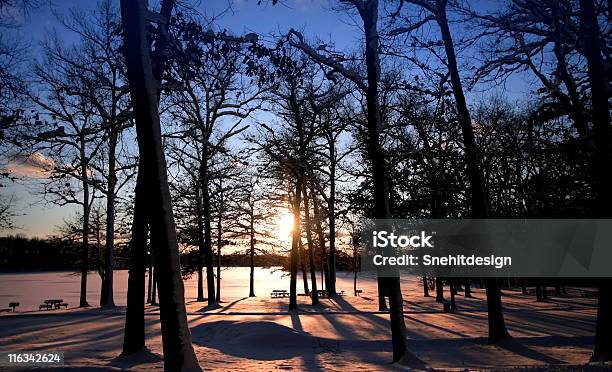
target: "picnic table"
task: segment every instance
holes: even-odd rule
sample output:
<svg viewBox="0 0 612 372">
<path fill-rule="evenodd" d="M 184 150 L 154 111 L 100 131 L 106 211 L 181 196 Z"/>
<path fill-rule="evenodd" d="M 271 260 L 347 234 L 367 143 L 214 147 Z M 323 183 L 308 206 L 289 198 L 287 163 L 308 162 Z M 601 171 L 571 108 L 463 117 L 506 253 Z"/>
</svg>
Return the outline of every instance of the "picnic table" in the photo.
<svg viewBox="0 0 612 372">
<path fill-rule="evenodd" d="M 271 292 L 271 296 L 272 298 L 287 297 L 289 296 L 289 293 L 285 290 L 274 290 Z"/>
<path fill-rule="evenodd" d="M 56 309 L 60 309 L 60 307 L 64 307 L 67 308 L 68 304 L 63 302 L 63 299 L 48 299 L 43 301 L 45 302 L 39 306 L 39 310 L 45 309 L 47 310 Z"/>
</svg>

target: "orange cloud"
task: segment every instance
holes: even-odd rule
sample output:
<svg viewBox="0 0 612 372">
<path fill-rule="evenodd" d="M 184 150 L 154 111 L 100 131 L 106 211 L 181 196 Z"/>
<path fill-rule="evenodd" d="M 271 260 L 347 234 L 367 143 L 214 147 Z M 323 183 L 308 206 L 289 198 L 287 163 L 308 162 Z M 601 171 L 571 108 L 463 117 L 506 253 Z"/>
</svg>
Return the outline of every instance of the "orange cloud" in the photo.
<svg viewBox="0 0 612 372">
<path fill-rule="evenodd" d="M 27 155 L 21 154 L 13 156 L 9 159 L 6 169 L 13 175 L 18 177 L 37 178 L 44 178 L 48 177 L 50 172 L 55 166 L 55 162 L 50 158 L 38 152 Z"/>
</svg>

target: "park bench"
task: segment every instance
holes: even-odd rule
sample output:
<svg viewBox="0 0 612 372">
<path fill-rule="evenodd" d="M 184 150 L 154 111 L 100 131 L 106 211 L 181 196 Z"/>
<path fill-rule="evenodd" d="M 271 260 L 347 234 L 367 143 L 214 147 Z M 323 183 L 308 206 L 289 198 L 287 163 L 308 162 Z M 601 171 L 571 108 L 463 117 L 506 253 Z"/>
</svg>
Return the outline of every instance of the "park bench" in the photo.
<svg viewBox="0 0 612 372">
<path fill-rule="evenodd" d="M 16 311 L 16 307 L 17 307 L 21 304 L 18 302 L 10 302 L 8 306 L 13 309 L 11 310 L 14 312 Z"/>
<path fill-rule="evenodd" d="M 327 290 L 317 290 L 318 297 L 324 298 L 329 297 L 329 294 Z"/>
<path fill-rule="evenodd" d="M 289 293 L 285 290 L 274 290 L 271 292 L 271 296 L 272 298 L 287 297 L 289 296 Z"/>
<path fill-rule="evenodd" d="M 361 289 L 357 289 L 355 292 L 357 296 L 358 296 L 363 293 L 363 290 Z"/>
<path fill-rule="evenodd" d="M 44 301 L 44 303 L 39 306 L 39 310 L 41 310 L 44 308 L 48 310 L 55 309 L 60 309 L 60 307 L 63 307 L 67 309 L 68 304 L 63 302 L 63 299 L 48 299 Z"/>
</svg>

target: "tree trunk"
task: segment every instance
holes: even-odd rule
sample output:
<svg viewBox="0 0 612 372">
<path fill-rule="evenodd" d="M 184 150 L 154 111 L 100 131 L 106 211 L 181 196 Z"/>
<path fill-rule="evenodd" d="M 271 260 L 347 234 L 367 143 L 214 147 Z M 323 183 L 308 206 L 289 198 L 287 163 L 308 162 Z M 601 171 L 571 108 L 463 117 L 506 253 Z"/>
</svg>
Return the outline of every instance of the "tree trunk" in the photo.
<svg viewBox="0 0 612 372">
<path fill-rule="evenodd" d="M 116 150 L 118 138 L 118 132 L 114 129 L 110 129 L 109 141 L 108 178 L 106 212 L 106 231 L 104 280 L 102 286 L 100 300 L 100 306 L 105 307 L 114 307 L 113 285 L 114 247 L 115 221 L 115 191 L 117 179 L 116 174 Z"/>
<path fill-rule="evenodd" d="M 127 305 L 125 321 L 123 349 L 123 354 L 127 355 L 142 350 L 145 346 L 145 337 L 144 314 L 145 303 L 144 299 L 146 264 L 147 224 L 145 212 L 146 186 L 144 183 L 145 178 L 142 172 L 139 170 L 135 194 L 134 212 L 132 226 L 132 235 L 129 247 L 130 249 L 130 261 L 127 296 Z"/>
<path fill-rule="evenodd" d="M 217 247 L 216 268 L 217 272 L 216 273 L 217 284 L 216 291 L 216 302 L 219 303 L 221 299 L 221 292 L 220 288 L 221 280 L 221 260 L 222 238 L 222 207 L 220 209 L 217 221 Z"/>
<path fill-rule="evenodd" d="M 191 337 L 187 320 L 177 238 L 166 171 L 167 167 L 163 149 L 159 117 L 157 92 L 159 81 L 154 78 L 147 32 L 148 27 L 146 18 L 149 13 L 146 0 L 121 0 L 121 11 L 126 60 L 127 74 L 135 119 L 139 154 L 146 177 L 148 193 L 147 210 L 151 231 L 151 246 L 158 259 L 155 265 L 158 276 L 161 328 L 164 357 L 164 368 L 168 371 L 201 371 L 191 343 Z M 173 4 L 173 0 L 163 0 L 160 13 L 165 16 L 168 23 Z M 160 38 L 166 38 L 162 31 Z"/>
<path fill-rule="evenodd" d="M 151 301 L 151 305 L 158 305 L 157 300 L 157 288 L 158 278 L 157 271 L 154 267 L 153 279 L 153 283 Z"/>
<path fill-rule="evenodd" d="M 302 275 L 303 282 L 303 286 L 305 294 L 310 296 L 310 292 L 308 283 L 308 279 L 306 270 L 305 261 L 306 260 L 305 255 L 305 251 L 304 249 L 302 240 L 300 238 L 299 245 L 299 252 L 300 256 L 299 258 Z"/>
<path fill-rule="evenodd" d="M 152 257 L 149 256 L 148 278 L 147 294 L 147 298 L 146 303 L 151 303 L 152 299 L 151 295 L 152 295 L 153 276 L 153 272 Z"/>
<path fill-rule="evenodd" d="M 451 312 L 454 312 L 456 309 L 456 303 L 455 299 L 456 291 L 454 280 L 452 278 L 449 286 L 450 290 L 450 306 Z"/>
<path fill-rule="evenodd" d="M 82 235 L 82 252 L 81 273 L 80 298 L 79 307 L 88 307 L 90 306 L 87 301 L 87 280 L 89 261 L 89 221 L 90 215 L 89 186 L 87 178 L 87 168 L 86 164 L 82 163 L 81 170 L 81 175 L 83 179 L 82 188 L 83 186 L 83 212 Z M 83 138 L 81 138 L 81 147 L 80 149 L 82 162 L 86 159 L 85 150 L 85 142 Z"/>
<path fill-rule="evenodd" d="M 442 303 L 446 300 L 444 298 L 443 281 L 441 277 L 437 277 L 435 278 L 436 290 L 436 302 Z"/>
<path fill-rule="evenodd" d="M 252 203 L 250 206 L 250 276 L 249 280 L 250 284 L 249 297 L 255 297 L 254 286 L 254 267 L 255 245 L 255 241 L 254 218 L 255 220 L 254 211 L 254 207 Z"/>
<path fill-rule="evenodd" d="M 601 49 L 602 41 L 595 11 L 595 5 L 593 0 L 580 0 L 580 29 L 584 42 L 585 56 L 587 60 L 588 74 L 591 92 L 593 127 L 595 151 L 593 166 L 595 176 L 594 183 L 594 189 L 597 201 L 594 218 L 610 218 L 612 203 L 612 176 L 609 169 L 609 165 L 612 159 L 612 141 L 610 128 L 608 84 Z M 612 360 L 612 281 L 608 278 L 601 278 L 599 287 L 597 320 L 594 346 L 590 361 L 604 362 Z"/>
<path fill-rule="evenodd" d="M 471 298 L 472 297 L 471 292 L 471 280 L 472 279 L 468 278 L 465 283 L 464 296 L 464 297 L 469 298 Z"/>
<path fill-rule="evenodd" d="M 423 293 L 424 297 L 430 297 L 428 285 L 428 281 L 426 275 L 422 276 L 423 288 Z"/>
<path fill-rule="evenodd" d="M 535 288 L 536 300 L 537 302 L 541 302 L 545 300 L 544 299 L 542 292 L 542 287 L 538 285 L 537 284 Z"/>
<path fill-rule="evenodd" d="M 292 208 L 293 210 L 293 216 L 294 220 L 292 234 L 292 241 L 290 257 L 290 300 L 289 309 L 297 309 L 297 274 L 298 266 L 299 244 L 301 243 L 300 224 L 300 213 L 301 197 L 302 181 L 300 177 L 296 178 L 295 195 Z"/>
<path fill-rule="evenodd" d="M 309 264 L 311 279 L 311 295 L 312 305 L 314 306 L 319 303 L 318 294 L 316 272 L 314 256 L 314 241 L 312 235 L 312 226 L 309 209 L 310 205 L 310 199 L 309 197 L 307 184 L 305 181 L 303 188 L 304 209 L 305 217 L 305 225 L 306 235 L 308 246 L 308 252 Z"/>
<path fill-rule="evenodd" d="M 335 146 L 333 138 L 330 142 L 330 157 L 331 161 L 330 168 L 330 190 L 328 206 L 329 234 L 329 254 L 327 261 L 328 276 L 326 278 L 326 288 L 330 296 L 335 295 L 336 293 L 336 225 L 335 204 L 336 184 L 335 175 L 336 171 L 335 156 Z"/>
<path fill-rule="evenodd" d="M 207 140 L 202 151 L 202 161 L 200 171 L 200 183 L 202 195 L 202 207 L 204 226 L 204 254 L 206 270 L 207 287 L 208 305 L 213 305 L 216 303 L 215 298 L 215 283 L 213 259 L 211 225 L 211 216 L 209 188 L 208 149 Z"/>
<path fill-rule="evenodd" d="M 315 228 L 317 234 L 318 240 L 319 249 L 321 266 L 322 278 L 322 282 L 321 289 L 326 289 L 330 297 L 335 294 L 335 285 L 333 294 L 330 290 L 331 275 L 328 263 L 329 261 L 325 247 L 325 238 L 322 225 L 321 224 L 319 202 L 313 189 L 313 212 L 316 219 Z"/>
<path fill-rule="evenodd" d="M 354 242 L 353 251 L 353 273 L 354 271 L 353 283 L 354 295 L 356 296 L 358 295 L 357 290 L 357 279 L 358 259 L 358 251 L 357 246 Z"/>
<path fill-rule="evenodd" d="M 452 37 L 450 32 L 446 15 L 446 0 L 437 0 L 437 21 L 439 25 L 447 57 L 447 61 L 451 82 L 464 143 L 470 188 L 471 218 L 484 219 L 489 217 L 485 190 L 480 167 L 480 157 L 478 153 L 470 115 L 467 106 L 458 69 Z M 496 278 L 485 278 L 485 282 L 488 308 L 489 343 L 494 343 L 508 336 L 502 310 L 501 297 Z"/>
<path fill-rule="evenodd" d="M 380 114 L 378 98 L 378 86 L 380 78 L 379 37 L 377 28 L 378 16 L 378 0 L 366 0 L 359 8 L 360 15 L 363 21 L 365 36 L 365 56 L 367 75 L 366 105 L 367 111 L 368 153 L 371 161 L 374 190 L 375 218 L 380 219 L 387 219 L 391 218 L 389 206 L 389 191 L 385 159 L 380 142 L 380 133 L 382 125 Z M 389 297 L 390 313 L 390 326 L 392 335 L 393 357 L 393 362 L 397 362 L 407 353 L 406 332 L 403 310 L 403 302 L 398 271 L 397 277 L 385 278 L 383 284 Z"/>
<path fill-rule="evenodd" d="M 203 274 L 204 260 L 205 255 L 204 232 L 204 227 L 202 207 L 202 199 L 200 193 L 201 188 L 200 185 L 201 180 L 198 180 L 194 191 L 196 204 L 195 205 L 196 210 L 197 236 L 198 243 L 197 272 L 197 281 L 198 287 L 197 302 L 204 302 Z"/>
</svg>

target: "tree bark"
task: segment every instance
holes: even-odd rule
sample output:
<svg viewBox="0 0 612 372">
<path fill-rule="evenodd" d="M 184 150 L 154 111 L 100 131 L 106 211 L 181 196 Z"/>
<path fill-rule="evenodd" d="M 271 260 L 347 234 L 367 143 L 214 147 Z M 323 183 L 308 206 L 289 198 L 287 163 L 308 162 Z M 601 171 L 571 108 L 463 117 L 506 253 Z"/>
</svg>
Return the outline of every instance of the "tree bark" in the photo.
<svg viewBox="0 0 612 372">
<path fill-rule="evenodd" d="M 426 275 L 422 276 L 423 286 L 423 293 L 424 297 L 430 297 L 428 285 L 428 281 Z"/>
<path fill-rule="evenodd" d="M 149 256 L 148 278 L 147 294 L 147 298 L 146 303 L 151 303 L 152 299 L 151 295 L 152 295 L 153 275 L 153 270 L 152 257 Z"/>
<path fill-rule="evenodd" d="M 217 282 L 216 291 L 216 302 L 219 303 L 221 299 L 221 291 L 220 287 L 221 281 L 221 260 L 222 238 L 222 203 L 223 205 L 222 194 L 220 203 L 221 205 L 217 221 L 217 246 L 216 269 L 216 278 Z"/>
<path fill-rule="evenodd" d="M 465 98 L 456 60 L 454 45 L 448 24 L 446 13 L 446 0 L 437 0 L 437 21 L 439 25 L 447 57 L 447 63 L 450 75 L 452 88 L 455 100 L 464 143 L 470 188 L 471 218 L 484 219 L 489 217 L 488 213 L 487 198 L 484 187 L 480 166 L 480 157 L 478 153 L 470 115 Z M 499 288 L 495 278 L 485 278 L 487 301 L 489 332 L 488 343 L 494 343 L 508 336 L 503 315 Z"/>
<path fill-rule="evenodd" d="M 378 16 L 378 0 L 369 0 L 359 3 L 358 9 L 363 22 L 365 35 L 365 54 L 367 77 L 366 105 L 367 111 L 368 153 L 371 161 L 374 190 L 375 218 L 380 219 L 387 219 L 391 218 L 389 206 L 389 191 L 385 159 L 380 142 L 380 133 L 382 126 L 378 98 L 378 86 L 380 78 L 379 37 L 377 28 Z M 403 308 L 403 301 L 398 273 L 397 277 L 384 278 L 383 284 L 389 297 L 390 313 L 390 325 L 392 335 L 393 357 L 393 363 L 398 361 L 407 353 L 406 336 Z"/>
<path fill-rule="evenodd" d="M 207 287 L 208 305 L 214 305 L 216 301 L 214 270 L 211 227 L 211 215 L 209 185 L 208 152 L 207 140 L 203 146 L 202 155 L 202 160 L 200 170 L 200 183 L 202 195 L 202 210 L 204 226 L 204 254 L 206 270 Z"/>
<path fill-rule="evenodd" d="M 303 288 L 306 295 L 310 296 L 310 291 L 308 281 L 308 277 L 307 275 L 305 262 L 306 258 L 305 256 L 306 254 L 303 245 L 303 243 L 300 238 L 300 241 L 298 242 L 299 246 L 299 251 L 300 257 L 299 261 L 301 269 L 303 282 Z"/>
<path fill-rule="evenodd" d="M 135 196 L 134 211 L 132 226 L 132 235 L 130 243 L 130 261 L 127 296 L 127 305 L 125 321 L 123 349 L 123 354 L 127 355 L 142 350 L 145 346 L 145 335 L 144 316 L 145 300 L 144 301 L 146 263 L 147 224 L 145 212 L 146 191 L 145 178 L 142 172 L 139 171 L 137 180 Z"/>
<path fill-rule="evenodd" d="M 322 225 L 321 224 L 319 202 L 313 189 L 313 212 L 316 219 L 315 227 L 318 239 L 319 246 L 319 250 L 321 257 L 322 285 L 321 289 L 326 289 L 329 295 L 331 296 L 335 294 L 335 285 L 334 290 L 333 294 L 330 290 L 331 276 L 329 266 L 329 258 L 326 251 L 325 246 L 325 238 Z"/>
<path fill-rule="evenodd" d="M 198 247 L 197 268 L 197 282 L 198 286 L 197 288 L 198 292 L 197 299 L 198 302 L 204 302 L 203 274 L 203 269 L 205 260 L 204 227 L 202 207 L 202 199 L 200 193 L 201 188 L 200 185 L 200 181 L 199 179 L 194 190 L 196 205 L 195 204 L 196 212 L 196 219 L 198 231 L 197 232 Z"/>
<path fill-rule="evenodd" d="M 295 193 L 292 207 L 294 220 L 292 234 L 292 241 L 290 257 L 290 300 L 289 309 L 297 309 L 297 274 L 298 266 L 299 244 L 301 240 L 300 233 L 300 213 L 301 197 L 302 181 L 300 177 L 296 178 Z"/>
<path fill-rule="evenodd" d="M 329 234 L 329 255 L 327 259 L 328 275 L 328 280 L 326 280 L 326 288 L 330 296 L 335 295 L 336 293 L 336 217 L 335 213 L 336 193 L 336 179 L 335 149 L 334 138 L 330 142 L 330 190 L 328 206 Z"/>
<path fill-rule="evenodd" d="M 255 232 L 254 225 L 255 221 L 254 210 L 254 205 L 250 203 L 250 218 L 249 222 L 250 224 L 249 229 L 250 237 L 250 266 L 249 289 L 249 297 L 255 297 L 254 286 L 254 267 L 255 245 Z"/>
<path fill-rule="evenodd" d="M 444 296 L 443 281 L 441 277 L 437 277 L 435 278 L 436 290 L 436 302 L 441 303 L 445 302 Z"/>
<path fill-rule="evenodd" d="M 469 298 L 471 298 L 472 297 L 471 292 L 471 278 L 468 278 L 465 283 L 464 296 L 464 297 Z"/>
<path fill-rule="evenodd" d="M 139 152 L 147 182 L 149 199 L 147 205 L 147 213 L 151 229 L 151 245 L 158 258 L 155 266 L 158 277 L 161 328 L 164 357 L 164 368 L 168 371 L 201 371 L 191 343 L 191 337 L 187 320 L 177 238 L 166 171 L 167 167 L 163 149 L 158 107 L 158 83 L 153 74 L 147 31 L 147 17 L 149 13 L 146 0 L 121 0 L 121 10 L 127 72 L 135 120 Z M 161 9 L 168 22 L 174 1 L 163 0 Z"/>
<path fill-rule="evenodd" d="M 304 209 L 305 217 L 305 225 L 306 235 L 308 246 L 308 250 L 309 262 L 311 278 L 311 295 L 312 305 L 314 306 L 319 303 L 317 285 L 316 270 L 315 266 L 314 253 L 314 241 L 312 235 L 312 225 L 310 215 L 310 203 L 308 191 L 307 182 L 305 182 L 303 186 Z"/>
<path fill-rule="evenodd" d="M 87 177 L 87 166 L 84 159 L 86 159 L 84 138 L 81 138 L 80 149 L 80 154 L 82 162 L 81 167 L 81 175 L 83 179 L 82 185 L 83 189 L 83 212 L 82 235 L 82 254 L 81 271 L 80 298 L 79 307 L 88 307 L 90 306 L 87 301 L 87 280 L 89 261 L 89 227 L 90 209 L 91 205 L 89 199 L 89 185 Z"/>
<path fill-rule="evenodd" d="M 595 176 L 594 183 L 594 189 L 597 201 L 594 218 L 610 218 L 612 203 L 612 176 L 609 169 L 609 165 L 612 160 L 612 140 L 610 128 L 608 83 L 602 55 L 602 42 L 593 0 L 580 0 L 580 29 L 583 40 L 588 69 L 588 75 L 591 91 L 594 142 L 595 150 L 593 166 Z M 608 278 L 601 278 L 599 287 L 597 320 L 594 346 L 590 361 L 604 362 L 612 360 L 612 281 Z"/>
<path fill-rule="evenodd" d="M 116 172 L 116 150 L 118 138 L 118 132 L 114 129 L 110 129 L 109 141 L 108 180 L 106 200 L 106 231 L 104 280 L 102 286 L 100 300 L 100 306 L 105 307 L 114 307 L 113 283 L 114 259 L 114 245 L 115 223 L 115 191 L 117 179 Z"/>
</svg>

